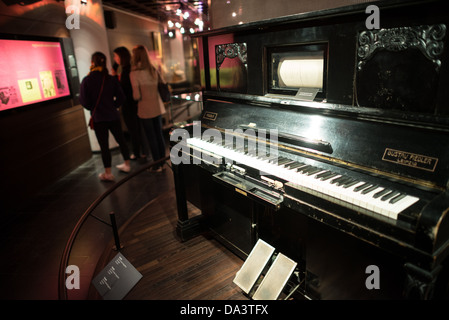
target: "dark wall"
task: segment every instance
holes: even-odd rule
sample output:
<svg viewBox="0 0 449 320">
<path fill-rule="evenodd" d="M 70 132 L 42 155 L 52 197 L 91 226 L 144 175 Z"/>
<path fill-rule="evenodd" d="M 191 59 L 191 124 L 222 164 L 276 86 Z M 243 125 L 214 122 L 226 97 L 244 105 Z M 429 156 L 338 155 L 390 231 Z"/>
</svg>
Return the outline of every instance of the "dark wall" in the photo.
<svg viewBox="0 0 449 320">
<path fill-rule="evenodd" d="M 0 113 L 0 180 L 0 210 L 7 213 L 20 208 L 30 198 L 39 191 L 45 188 L 89 159 L 92 155 L 82 106 L 78 104 L 77 99 L 68 98 L 35 106 L 26 106 L 13 111 L 7 110 Z M 0 1 L 0 33 L 9 33 L 25 35 L 53 37 L 69 38 L 69 33 L 65 26 L 66 15 L 63 3 L 41 1 L 38 6 L 22 6 L 14 4 L 7 6 Z"/>
<path fill-rule="evenodd" d="M 91 157 L 90 145 L 86 132 L 86 125 L 84 119 L 84 114 L 81 106 L 67 107 L 70 101 L 48 104 L 48 105 L 18 113 L 0 117 L 0 142 L 2 153 L 0 160 L 0 168 L 1 182 L 0 189 L 1 201 L 10 209 L 19 208 L 21 204 L 38 191 L 49 185 L 57 179 L 68 173 Z"/>
</svg>

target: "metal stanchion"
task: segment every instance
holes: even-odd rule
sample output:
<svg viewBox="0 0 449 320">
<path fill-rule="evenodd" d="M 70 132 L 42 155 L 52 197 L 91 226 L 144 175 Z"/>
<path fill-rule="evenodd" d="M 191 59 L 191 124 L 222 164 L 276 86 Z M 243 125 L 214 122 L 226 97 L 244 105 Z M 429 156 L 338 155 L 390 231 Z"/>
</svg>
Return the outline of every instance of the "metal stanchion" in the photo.
<svg viewBox="0 0 449 320">
<path fill-rule="evenodd" d="M 115 250 L 119 251 L 122 247 L 120 243 L 118 231 L 114 212 L 111 212 L 110 215 L 111 225 L 112 227 L 115 244 Z"/>
</svg>

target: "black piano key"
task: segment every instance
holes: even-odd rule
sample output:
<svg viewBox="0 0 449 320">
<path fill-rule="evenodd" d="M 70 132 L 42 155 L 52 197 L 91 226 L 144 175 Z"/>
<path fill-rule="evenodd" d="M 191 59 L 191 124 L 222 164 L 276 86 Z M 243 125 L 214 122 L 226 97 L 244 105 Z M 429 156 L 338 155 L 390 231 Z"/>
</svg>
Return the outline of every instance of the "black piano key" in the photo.
<svg viewBox="0 0 449 320">
<path fill-rule="evenodd" d="M 331 181 L 331 184 L 334 184 L 338 186 L 342 183 L 346 181 L 349 177 L 347 176 L 342 176 L 340 177 L 335 179 Z"/>
<path fill-rule="evenodd" d="M 305 172 L 309 170 L 313 167 L 309 165 L 305 165 L 307 166 L 304 166 L 300 168 L 298 168 L 298 172 L 301 173 L 307 173 Z"/>
<path fill-rule="evenodd" d="M 407 195 L 404 193 L 400 193 L 400 194 L 396 196 L 389 201 L 389 203 L 393 204 L 404 198 Z"/>
<path fill-rule="evenodd" d="M 320 168 L 315 168 L 313 169 L 308 171 L 307 174 L 308 175 L 312 175 L 317 173 L 323 170 Z"/>
<path fill-rule="evenodd" d="M 289 166 L 290 169 L 293 169 L 301 167 L 305 165 L 305 164 L 300 162 L 296 162 L 290 165 Z"/>
<path fill-rule="evenodd" d="M 291 161 L 292 160 L 287 158 L 281 157 L 279 157 L 277 164 L 280 165 L 282 165 L 286 163 Z"/>
<path fill-rule="evenodd" d="M 373 185 L 365 189 L 360 193 L 364 194 L 367 194 L 373 191 L 378 188 L 378 185 Z"/>
<path fill-rule="evenodd" d="M 385 201 L 390 199 L 395 196 L 399 194 L 399 192 L 397 191 L 391 191 L 391 192 L 385 195 L 381 198 L 381 201 Z"/>
<path fill-rule="evenodd" d="M 353 180 L 351 177 L 344 176 L 344 178 L 339 180 L 340 181 L 337 181 L 336 185 L 339 186 L 343 186 L 347 183 Z"/>
<path fill-rule="evenodd" d="M 289 159 L 290 161 L 287 162 L 282 165 L 286 168 L 287 168 L 291 165 L 289 164 L 292 164 L 296 162 L 296 161 Z"/>
<path fill-rule="evenodd" d="M 388 192 L 393 191 L 387 188 L 384 189 L 378 192 L 373 195 L 374 198 L 378 198 L 384 195 Z"/>
<path fill-rule="evenodd" d="M 274 164 L 275 162 L 277 164 L 280 158 L 281 157 L 271 157 L 269 162 Z"/>
<path fill-rule="evenodd" d="M 298 172 L 301 173 L 305 174 L 314 167 L 311 167 L 313 166 L 307 165 L 305 166 L 304 166 L 300 168 L 298 168 Z"/>
<path fill-rule="evenodd" d="M 349 178 L 345 180 L 346 181 L 340 183 L 340 184 L 343 188 L 347 188 L 352 185 L 356 184 L 358 181 L 359 180 L 350 177 Z"/>
<path fill-rule="evenodd" d="M 333 184 L 337 183 L 347 178 L 347 176 L 343 176 L 336 178 L 331 181 L 330 183 Z"/>
<path fill-rule="evenodd" d="M 368 183 L 364 183 L 364 184 L 359 186 L 354 189 L 355 193 L 356 192 L 360 191 L 370 186 L 372 184 Z"/>
<path fill-rule="evenodd" d="M 310 166 L 310 167 L 304 170 L 303 173 L 307 175 L 309 175 L 313 173 L 313 172 L 317 172 L 318 168 L 314 167 L 315 166 Z"/>
<path fill-rule="evenodd" d="M 321 181 L 325 181 L 334 177 L 338 175 L 338 173 L 332 173 L 328 175 L 327 175 L 324 177 L 320 178 Z"/>
<path fill-rule="evenodd" d="M 344 188 L 348 188 L 355 185 L 356 184 L 360 182 L 360 180 L 358 180 L 354 179 L 354 180 L 348 183 L 343 186 Z"/>
<path fill-rule="evenodd" d="M 319 174 L 316 176 L 314 177 L 317 179 L 321 179 L 319 178 L 326 177 L 327 175 L 331 175 L 332 173 L 333 172 L 329 170 L 324 172 L 323 172 Z"/>
</svg>

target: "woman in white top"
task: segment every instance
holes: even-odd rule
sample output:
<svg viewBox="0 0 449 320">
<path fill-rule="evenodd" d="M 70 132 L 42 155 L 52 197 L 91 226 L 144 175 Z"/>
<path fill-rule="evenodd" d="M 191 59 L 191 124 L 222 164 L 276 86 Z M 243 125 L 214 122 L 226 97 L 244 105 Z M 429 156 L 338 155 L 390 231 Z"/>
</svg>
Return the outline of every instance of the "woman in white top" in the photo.
<svg viewBox="0 0 449 320">
<path fill-rule="evenodd" d="M 162 114 L 165 113 L 165 107 L 160 97 L 158 90 L 158 72 L 155 67 L 151 64 L 147 50 L 144 46 L 140 45 L 134 48 L 132 52 L 132 69 L 130 76 L 133 92 L 133 97 L 138 103 L 138 107 L 137 114 L 140 119 L 149 143 L 154 162 L 166 156 L 165 143 L 162 126 Z M 153 170 L 158 172 L 162 171 L 164 165 L 162 164 Z"/>
</svg>

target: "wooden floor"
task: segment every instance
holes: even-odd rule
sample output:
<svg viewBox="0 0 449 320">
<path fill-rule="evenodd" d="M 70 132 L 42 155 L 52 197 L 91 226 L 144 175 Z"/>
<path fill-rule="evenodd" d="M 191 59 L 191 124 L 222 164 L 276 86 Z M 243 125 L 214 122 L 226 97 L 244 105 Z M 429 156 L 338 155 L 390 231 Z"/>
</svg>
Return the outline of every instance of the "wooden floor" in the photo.
<svg viewBox="0 0 449 320">
<path fill-rule="evenodd" d="M 232 281 L 244 262 L 214 239 L 206 236 L 201 235 L 184 242 L 180 242 L 175 234 L 177 218 L 175 195 L 173 191 L 161 195 L 133 216 L 120 230 L 120 241 L 123 247 L 120 251 L 127 260 L 144 276 L 127 295 L 124 300 L 249 300 Z M 117 252 L 112 242 L 100 259 L 95 275 L 99 272 L 113 259 Z M 89 292 L 89 299 L 103 299 L 92 285 Z"/>
</svg>

